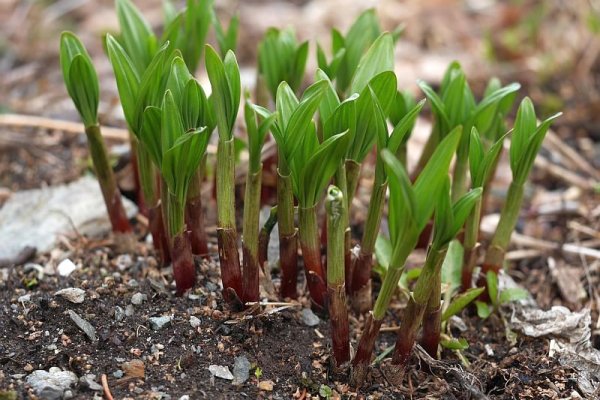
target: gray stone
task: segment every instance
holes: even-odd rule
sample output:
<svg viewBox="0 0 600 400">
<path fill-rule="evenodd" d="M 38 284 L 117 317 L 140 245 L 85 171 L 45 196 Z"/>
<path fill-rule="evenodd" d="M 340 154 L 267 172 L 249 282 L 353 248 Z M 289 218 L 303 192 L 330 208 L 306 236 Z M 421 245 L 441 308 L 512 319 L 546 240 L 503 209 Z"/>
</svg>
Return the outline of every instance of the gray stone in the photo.
<svg viewBox="0 0 600 400">
<path fill-rule="evenodd" d="M 95 381 L 96 377 L 96 376 L 92 374 L 87 374 L 89 375 L 82 376 L 79 381 L 83 386 L 93 391 L 101 391 L 103 390 L 102 386 Z"/>
<path fill-rule="evenodd" d="M 147 300 L 147 295 L 138 292 L 133 295 L 131 299 L 131 303 L 134 305 L 140 305 L 145 301 Z"/>
<path fill-rule="evenodd" d="M 150 317 L 149 319 L 150 325 L 153 330 L 159 330 L 171 323 L 171 320 L 174 318 L 171 316 L 163 316 L 159 317 Z"/>
<path fill-rule="evenodd" d="M 302 310 L 301 317 L 302 322 L 306 325 L 310 327 L 316 326 L 318 325 L 320 321 L 319 317 L 315 315 L 311 309 L 306 308 Z"/>
<path fill-rule="evenodd" d="M 94 327 L 87 321 L 79 316 L 78 314 L 71 310 L 68 310 L 70 317 L 73 321 L 86 335 L 91 341 L 97 341 L 96 331 Z"/>
<path fill-rule="evenodd" d="M 190 316 L 189 322 L 192 327 L 195 328 L 199 327 L 201 324 L 201 320 L 198 318 L 194 316 Z"/>
<path fill-rule="evenodd" d="M 122 378 L 124 376 L 124 372 L 121 370 L 119 369 L 114 372 L 113 371 L 113 376 L 118 379 Z"/>
<path fill-rule="evenodd" d="M 216 377 L 219 378 L 227 380 L 233 380 L 234 377 L 227 366 L 215 365 L 210 365 L 208 368 L 211 374 Z"/>
<path fill-rule="evenodd" d="M 63 393 L 72 386 L 77 383 L 77 377 L 72 371 L 64 371 L 56 367 L 51 367 L 48 371 L 42 370 L 34 370 L 27 378 L 27 382 L 33 389 L 38 396 L 43 399 L 59 399 L 63 398 Z"/>
<path fill-rule="evenodd" d="M 233 375 L 233 385 L 240 385 L 244 383 L 249 377 L 249 372 L 251 367 L 251 363 L 249 361 L 246 356 L 242 355 L 243 356 L 236 357 L 234 362 Z"/>
<path fill-rule="evenodd" d="M 99 185 L 96 179 L 90 176 L 85 176 L 67 185 L 55 185 L 39 189 L 20 191 L 12 194 L 0 210 L 0 254 L 7 259 L 15 258 L 26 246 L 35 247 L 40 254 L 51 250 L 55 247 L 58 237 L 75 230 L 82 235 L 91 236 L 96 236 L 110 230 L 110 224 Z M 124 207 L 129 218 L 133 217 L 138 212 L 136 207 L 129 199 L 123 198 Z"/>
<path fill-rule="evenodd" d="M 125 315 L 126 317 L 130 317 L 134 315 L 135 310 L 133 306 L 133 305 L 130 304 L 126 306 L 125 311 Z"/>
<path fill-rule="evenodd" d="M 120 322 L 126 317 L 125 310 L 119 306 L 116 306 L 115 309 L 114 314 L 115 320 L 118 322 Z"/>
<path fill-rule="evenodd" d="M 72 288 L 67 288 L 59 290 L 60 291 L 55 292 L 55 296 L 60 296 L 73 303 L 78 304 L 83 303 L 85 299 L 85 290 L 78 288 L 74 288 L 70 287 Z"/>
</svg>

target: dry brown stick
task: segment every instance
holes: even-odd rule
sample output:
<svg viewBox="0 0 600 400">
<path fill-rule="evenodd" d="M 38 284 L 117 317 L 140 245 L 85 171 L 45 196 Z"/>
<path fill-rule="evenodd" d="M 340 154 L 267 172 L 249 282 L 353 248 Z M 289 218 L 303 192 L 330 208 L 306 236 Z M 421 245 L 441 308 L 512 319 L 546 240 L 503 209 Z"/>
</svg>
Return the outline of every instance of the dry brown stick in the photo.
<svg viewBox="0 0 600 400">
<path fill-rule="evenodd" d="M 101 377 L 101 381 L 104 392 L 104 394 L 107 400 L 114 400 L 109 387 L 108 384 L 107 376 L 106 374 L 102 374 Z"/>
<path fill-rule="evenodd" d="M 75 122 L 41 117 L 19 114 L 0 114 L 0 125 L 16 127 L 35 127 L 56 130 L 75 134 L 84 133 L 83 126 L 80 122 Z M 120 140 L 124 141 L 129 139 L 129 132 L 125 129 L 102 126 L 102 134 L 106 139 Z"/>
<path fill-rule="evenodd" d="M 585 178 L 562 167 L 551 162 L 539 154 L 535 160 L 535 166 L 542 168 L 552 175 L 564 181 L 569 184 L 576 186 L 588 191 L 595 190 L 600 183 L 590 178 Z"/>
<path fill-rule="evenodd" d="M 560 153 L 579 169 L 581 172 L 585 172 L 596 180 L 600 180 L 600 172 L 595 168 L 583 157 L 574 149 L 568 145 L 556 135 L 556 133 L 550 130 L 547 134 L 546 139 L 547 146 Z"/>
</svg>

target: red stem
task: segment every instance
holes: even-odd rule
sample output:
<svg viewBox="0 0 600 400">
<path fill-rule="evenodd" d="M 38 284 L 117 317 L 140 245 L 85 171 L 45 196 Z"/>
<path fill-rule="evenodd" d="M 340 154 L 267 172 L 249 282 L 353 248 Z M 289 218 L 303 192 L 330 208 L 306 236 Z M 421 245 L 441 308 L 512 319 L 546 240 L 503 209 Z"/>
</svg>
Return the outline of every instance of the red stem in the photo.
<svg viewBox="0 0 600 400">
<path fill-rule="evenodd" d="M 154 246 L 158 253 L 160 266 L 167 266 L 171 261 L 170 245 L 166 233 L 164 223 L 163 224 L 162 208 L 159 204 L 149 209 L 148 213 L 149 223 L 149 229 L 153 239 Z"/>
<path fill-rule="evenodd" d="M 201 196 L 199 195 L 195 197 L 187 199 L 185 209 L 185 222 L 188 229 L 190 229 L 190 237 L 193 254 L 202 256 L 204 258 L 208 258 L 209 254 L 208 249 L 208 239 L 204 224 L 204 215 L 202 205 Z"/>
<path fill-rule="evenodd" d="M 195 269 L 191 247 L 189 233 L 184 231 L 173 238 L 173 272 L 176 284 L 177 294 L 181 295 L 194 286 L 196 280 Z"/>
<path fill-rule="evenodd" d="M 352 294 L 353 292 L 352 303 L 353 307 L 358 313 L 363 314 L 370 310 L 372 306 L 371 289 L 371 276 L 373 261 L 373 255 L 363 253 L 361 249 L 352 269 Z"/>
<path fill-rule="evenodd" d="M 374 319 L 373 314 L 369 313 L 365 326 L 358 345 L 357 351 L 352 363 L 353 367 L 351 378 L 351 383 L 353 386 L 360 387 L 364 381 L 371 360 L 377 337 L 383 321 Z"/>
<path fill-rule="evenodd" d="M 217 233 L 221 274 L 223 286 L 223 296 L 226 302 L 235 310 L 240 310 L 244 307 L 241 300 L 243 292 L 242 278 L 237 245 L 237 234 L 235 229 L 229 228 L 218 228 Z"/>
<path fill-rule="evenodd" d="M 294 299 L 298 297 L 297 288 L 298 262 L 298 253 L 297 230 L 293 235 L 280 237 L 280 263 L 282 272 L 281 279 L 280 293 L 282 298 L 290 298 Z"/>
</svg>

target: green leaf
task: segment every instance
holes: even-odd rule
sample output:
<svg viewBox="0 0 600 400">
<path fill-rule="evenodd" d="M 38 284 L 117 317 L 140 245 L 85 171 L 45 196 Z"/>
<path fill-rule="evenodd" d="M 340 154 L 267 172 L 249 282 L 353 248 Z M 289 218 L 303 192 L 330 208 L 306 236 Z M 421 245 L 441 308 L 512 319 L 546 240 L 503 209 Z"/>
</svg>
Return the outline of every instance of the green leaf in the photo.
<svg viewBox="0 0 600 400">
<path fill-rule="evenodd" d="M 170 47 L 169 43 L 165 43 L 158 51 L 155 55 L 150 64 L 142 76 L 135 108 L 135 125 L 134 129 L 139 131 L 142 125 L 143 113 L 148 106 L 153 106 L 160 107 L 163 101 L 166 84 L 170 70 L 172 58 L 175 54 Z"/>
<path fill-rule="evenodd" d="M 530 296 L 527 290 L 520 288 L 508 288 L 501 291 L 499 298 L 499 304 L 506 304 L 508 303 L 526 299 Z"/>
<path fill-rule="evenodd" d="M 96 72 L 89 58 L 81 54 L 73 58 L 70 65 L 68 78 L 71 83 L 72 92 L 70 94 L 76 107 L 77 108 L 85 126 L 90 126 L 98 124 L 97 113 L 99 101 L 99 90 Z"/>
<path fill-rule="evenodd" d="M 66 88 L 76 107 L 82 119 L 85 126 L 89 126 L 97 124 L 97 112 L 99 100 L 99 88 L 97 75 L 87 51 L 77 36 L 70 32 L 64 32 L 61 34 L 60 49 L 60 59 L 61 67 Z"/>
<path fill-rule="evenodd" d="M 444 181 L 447 177 L 450 164 L 459 142 L 461 136 L 462 128 L 459 126 L 452 130 L 440 143 L 437 147 L 426 165 L 418 177 L 414 185 L 414 193 L 416 206 L 414 216 L 419 231 L 424 228 L 432 214 L 435 204 L 433 200 L 437 198 L 442 187 Z"/>
<path fill-rule="evenodd" d="M 262 107 L 253 104 L 248 100 L 246 100 L 244 108 L 244 116 L 247 128 L 249 155 L 251 172 L 257 172 L 260 168 L 261 153 L 264 142 L 272 123 L 275 121 L 276 114 L 270 112 Z M 257 120 L 260 116 L 263 120 L 257 125 Z"/>
<path fill-rule="evenodd" d="M 475 304 L 477 309 L 477 313 L 478 317 L 482 319 L 486 319 L 491 315 L 492 311 L 492 309 L 487 303 L 479 301 L 475 301 Z"/>
<path fill-rule="evenodd" d="M 214 116 L 208 100 L 204 91 L 201 86 L 196 80 L 192 78 L 187 83 L 184 89 L 181 108 L 181 113 L 186 131 L 197 129 L 201 127 L 206 127 L 209 135 L 213 132 L 215 125 Z"/>
<path fill-rule="evenodd" d="M 383 269 L 388 270 L 393 250 L 390 240 L 383 236 L 378 234 L 375 245 L 375 254 L 377 262 Z"/>
<path fill-rule="evenodd" d="M 484 288 L 471 288 L 455 297 L 444 312 L 441 319 L 444 321 L 448 320 L 450 317 L 455 315 L 459 313 L 467 306 L 478 297 L 484 290 Z"/>
<path fill-rule="evenodd" d="M 112 35 L 106 34 L 106 46 L 109 59 L 112 65 L 115 76 L 120 99 L 126 121 L 131 130 L 137 135 L 140 134 L 133 129 L 136 127 L 135 116 L 135 110 L 140 83 L 140 77 L 136 70 L 132 61 L 121 45 L 117 41 Z"/>
<path fill-rule="evenodd" d="M 171 93 L 178 107 L 181 107 L 182 104 L 183 94 L 188 81 L 192 79 L 192 76 L 189 71 L 184 61 L 181 57 L 175 57 L 172 62 L 170 71 L 169 76 L 167 82 L 166 89 L 171 91 Z"/>
<path fill-rule="evenodd" d="M 138 74 L 142 74 L 150 63 L 156 49 L 157 40 L 149 25 L 140 12 L 130 0 L 116 0 L 116 10 L 120 26 L 122 31 L 121 35 L 123 46 L 131 58 L 137 70 Z"/>
<path fill-rule="evenodd" d="M 381 33 L 381 31 L 377 17 L 373 9 L 369 9 L 362 13 L 353 24 L 344 39 L 339 32 L 333 29 L 332 33 L 333 53 L 338 52 L 341 48 L 345 48 L 345 54 L 338 70 L 336 77 L 336 84 L 338 91 L 342 93 L 347 90 L 353 77 L 362 56 Z"/>
<path fill-rule="evenodd" d="M 389 71 L 393 71 L 394 67 L 394 41 L 390 33 L 385 33 L 380 36 L 375 41 L 361 59 L 358 65 L 352 80 L 350 88 L 350 93 L 361 93 L 370 81 L 374 77 L 382 72 Z"/>
<path fill-rule="evenodd" d="M 172 147 L 180 136 L 182 136 L 185 132 L 178 106 L 171 91 L 167 90 L 165 93 L 162 109 L 161 126 L 161 148 L 163 153 Z"/>
<path fill-rule="evenodd" d="M 431 105 L 433 112 L 438 120 L 442 125 L 442 131 L 446 131 L 450 125 L 450 120 L 447 113 L 444 103 L 432 88 L 423 81 L 418 81 L 419 86 L 426 96 Z"/>
<path fill-rule="evenodd" d="M 227 30 L 225 31 L 213 8 L 213 12 L 211 14 L 213 23 L 215 30 L 215 34 L 221 56 L 224 57 L 228 51 L 236 51 L 237 47 L 237 42 L 239 26 L 239 17 L 236 13 L 230 19 Z"/>
<path fill-rule="evenodd" d="M 451 295 L 462 285 L 461 274 L 464 258 L 464 249 L 459 240 L 452 240 L 449 245 L 441 268 L 442 282 L 449 285 L 448 293 Z"/>
<path fill-rule="evenodd" d="M 338 108 L 340 104 L 340 100 L 330 79 L 324 71 L 318 69 L 315 77 L 315 81 L 325 80 L 328 84 L 323 95 L 319 108 L 319 117 L 322 123 L 329 120 L 333 113 Z"/>
<path fill-rule="evenodd" d="M 523 155 L 526 151 L 527 144 L 534 133 L 536 129 L 536 117 L 534 107 L 532 102 L 527 96 L 521 103 L 518 109 L 511 141 L 510 154 L 510 163 L 511 169 L 514 173 L 520 169 L 518 165 Z"/>
<path fill-rule="evenodd" d="M 201 44 L 206 42 L 207 35 L 212 19 L 213 0 L 187 0 L 187 6 L 185 11 L 184 26 L 184 34 L 180 36 L 181 40 L 176 43 L 176 47 L 181 50 L 188 69 L 192 72 L 196 71 L 197 67 L 202 56 L 203 48 Z"/>
<path fill-rule="evenodd" d="M 316 205 L 327 186 L 331 178 L 342 161 L 348 145 L 348 130 L 331 137 L 323 142 L 312 156 L 306 162 L 300 173 L 300 184 L 298 188 L 299 193 L 298 200 L 301 207 L 309 208 Z"/>
<path fill-rule="evenodd" d="M 498 279 L 497 274 L 493 271 L 488 271 L 486 275 L 486 279 L 489 297 L 490 297 L 492 305 L 497 306 L 498 304 Z"/>
<path fill-rule="evenodd" d="M 388 219 L 389 223 L 390 239 L 395 249 L 396 245 L 404 230 L 410 229 L 417 224 L 416 211 L 418 206 L 416 197 L 409 178 L 401 162 L 387 149 L 383 149 L 380 154 L 382 159 L 385 164 L 386 170 L 389 177 L 389 188 L 390 192 L 389 201 L 389 215 Z"/>
<path fill-rule="evenodd" d="M 207 44 L 206 49 L 206 68 L 213 91 L 211 96 L 211 100 L 214 110 L 218 129 L 221 140 L 227 141 L 233 139 L 233 131 L 238 111 L 241 94 L 239 68 L 233 52 L 229 51 L 223 61 L 211 46 Z"/>
<path fill-rule="evenodd" d="M 464 350 L 468 348 L 469 346 L 467 341 L 463 338 L 454 338 L 447 340 L 445 339 L 440 341 L 441 346 L 447 349 L 452 350 Z"/>
<path fill-rule="evenodd" d="M 340 132 L 348 131 L 349 136 L 348 140 L 351 141 L 356 131 L 356 104 L 358 95 L 354 95 L 343 102 L 335 109 L 333 113 L 323 124 L 323 137 L 325 140 Z"/>
<path fill-rule="evenodd" d="M 396 153 L 400 147 L 402 143 L 405 143 L 405 139 L 410 133 L 415 124 L 417 118 L 424 105 L 426 100 L 423 99 L 405 114 L 403 118 L 397 123 L 389 137 L 388 141 L 386 146 L 391 152 Z"/>
<path fill-rule="evenodd" d="M 139 133 L 140 142 L 147 150 L 154 164 L 160 169 L 162 165 L 162 150 L 161 141 L 162 111 L 159 107 L 151 106 L 146 108 L 143 114 L 143 118 L 142 127 Z"/>
</svg>

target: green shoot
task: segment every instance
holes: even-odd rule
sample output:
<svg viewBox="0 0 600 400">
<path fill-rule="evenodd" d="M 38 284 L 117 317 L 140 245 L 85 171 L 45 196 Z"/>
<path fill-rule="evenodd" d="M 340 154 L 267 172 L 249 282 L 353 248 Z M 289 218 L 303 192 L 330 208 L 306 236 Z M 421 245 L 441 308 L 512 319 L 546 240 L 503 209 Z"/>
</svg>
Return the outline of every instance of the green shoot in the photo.
<svg viewBox="0 0 600 400">
<path fill-rule="evenodd" d="M 233 132 L 240 102 L 241 92 L 239 68 L 234 54 L 229 50 L 222 60 L 214 49 L 207 45 L 205 58 L 206 62 L 206 67 L 213 91 L 211 97 L 212 107 L 214 111 L 219 137 L 216 176 L 218 215 L 218 230 L 217 228 L 221 272 L 224 290 L 224 297 L 227 302 L 236 308 L 241 306 L 240 300 L 243 295 L 242 279 L 237 244 L 237 233 L 235 217 L 235 153 Z"/>
<path fill-rule="evenodd" d="M 508 190 L 507 197 L 501 212 L 500 220 L 485 256 L 482 272 L 484 276 L 490 271 L 497 274 L 503 264 L 506 251 L 509 244 L 511 235 L 517 223 L 523 199 L 524 187 L 544 138 L 552 122 L 559 117 L 560 113 L 553 115 L 538 125 L 533 104 L 527 96 L 520 105 L 514 125 L 510 150 L 510 166 L 513 178 Z"/>
<path fill-rule="evenodd" d="M 131 227 L 124 209 L 119 191 L 109 159 L 107 150 L 101 132 L 97 116 L 99 100 L 99 87 L 97 74 L 87 51 L 79 39 L 72 32 L 63 32 L 60 41 L 60 60 L 63 77 L 67 90 L 75 106 L 79 113 L 84 125 L 91 156 L 112 227 L 114 233 L 131 233 Z"/>
</svg>

